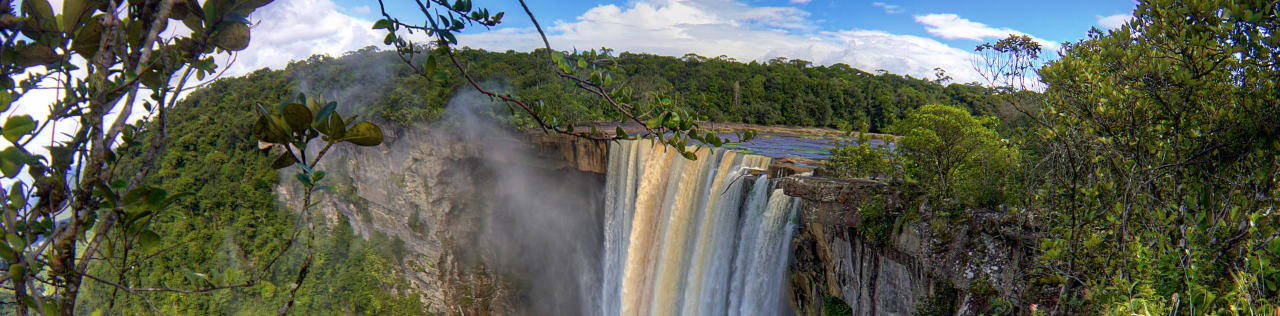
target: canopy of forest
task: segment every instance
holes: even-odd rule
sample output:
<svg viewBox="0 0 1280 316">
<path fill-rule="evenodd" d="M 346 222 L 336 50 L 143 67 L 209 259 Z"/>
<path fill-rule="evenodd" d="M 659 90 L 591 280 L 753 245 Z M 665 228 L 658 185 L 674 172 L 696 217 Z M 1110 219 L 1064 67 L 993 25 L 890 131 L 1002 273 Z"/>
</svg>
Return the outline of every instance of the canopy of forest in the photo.
<svg viewBox="0 0 1280 316">
<path fill-rule="evenodd" d="M 653 103 L 656 95 L 668 96 L 678 105 L 711 121 L 736 122 L 770 125 L 819 126 L 853 130 L 882 131 L 909 110 L 928 104 L 949 104 L 966 108 L 975 114 L 995 114 L 996 103 L 992 98 L 992 90 L 976 84 L 944 84 L 946 81 L 921 79 L 887 73 L 873 74 L 841 64 L 821 67 L 805 60 L 778 58 L 765 62 L 744 63 L 724 57 L 710 58 L 689 54 L 681 58 L 623 52 L 616 57 L 620 68 L 612 72 L 613 79 L 637 91 L 639 104 Z M 421 122 L 437 118 L 449 96 L 467 83 L 458 79 L 456 68 L 446 67 L 450 75 L 431 79 L 418 76 L 393 52 L 381 51 L 370 47 L 338 57 L 318 56 L 289 65 L 285 71 L 298 81 L 336 87 L 334 94 L 361 93 L 368 104 L 359 104 L 369 111 L 401 123 Z M 618 120 L 623 117 L 602 101 L 558 78 L 550 71 L 533 71 L 549 67 L 544 50 L 493 52 L 464 48 L 458 52 L 471 74 L 486 87 L 510 93 L 519 99 L 534 103 L 542 101 L 551 117 L 572 122 Z M 520 127 L 533 127 L 532 122 L 519 122 Z"/>
</svg>

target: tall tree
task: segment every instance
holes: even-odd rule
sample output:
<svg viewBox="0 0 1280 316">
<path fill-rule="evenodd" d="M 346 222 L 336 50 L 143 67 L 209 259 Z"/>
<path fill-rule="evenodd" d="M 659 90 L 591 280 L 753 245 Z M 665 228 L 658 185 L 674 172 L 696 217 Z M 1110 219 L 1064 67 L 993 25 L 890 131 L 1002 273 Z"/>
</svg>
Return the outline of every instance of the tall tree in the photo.
<svg viewBox="0 0 1280 316">
<path fill-rule="evenodd" d="M 1039 71 L 1046 85 L 1046 108 L 1042 117 L 1048 125 L 1036 131 L 1042 139 L 1047 181 L 1042 197 L 1051 235 L 1041 244 L 1047 273 L 1060 280 L 1060 303 L 1079 298 L 1092 301 L 1094 310 L 1059 309 L 1070 313 L 1099 311 L 1201 314 L 1220 313 L 1273 313 L 1280 290 L 1280 223 L 1274 215 L 1280 193 L 1280 106 L 1278 44 L 1280 5 L 1273 1 L 1198 1 L 1154 0 L 1139 3 L 1132 21 L 1109 32 L 1091 31 L 1088 39 L 1065 46 L 1061 57 Z"/>
</svg>

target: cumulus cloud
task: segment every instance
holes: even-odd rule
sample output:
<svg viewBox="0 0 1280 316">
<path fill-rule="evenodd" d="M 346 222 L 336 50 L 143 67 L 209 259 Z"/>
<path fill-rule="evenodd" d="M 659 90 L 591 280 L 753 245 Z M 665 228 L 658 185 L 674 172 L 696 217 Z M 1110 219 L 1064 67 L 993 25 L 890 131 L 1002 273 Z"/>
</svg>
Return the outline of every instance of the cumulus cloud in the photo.
<svg viewBox="0 0 1280 316">
<path fill-rule="evenodd" d="M 1129 14 L 1114 14 L 1116 15 L 1104 16 L 1096 16 L 1096 24 L 1101 27 L 1107 30 L 1110 30 L 1118 28 L 1132 19 L 1132 16 Z"/>
<path fill-rule="evenodd" d="M 918 15 L 914 17 L 916 22 L 923 24 L 929 34 L 945 39 L 965 39 L 979 41 L 997 40 L 1012 35 L 1028 35 L 1028 34 L 1007 28 L 997 28 L 963 18 L 955 14 L 938 14 Z M 1055 51 L 1060 44 L 1040 38 L 1032 36 L 1033 40 L 1045 47 L 1047 51 Z"/>
<path fill-rule="evenodd" d="M 906 11 L 900 5 L 888 4 L 881 2 L 875 2 L 870 5 L 883 9 L 885 13 L 890 14 L 900 14 Z"/>
<path fill-rule="evenodd" d="M 214 56 L 219 65 L 231 64 L 224 75 L 231 76 L 241 75 L 263 67 L 281 68 L 290 61 L 304 59 L 314 54 L 340 55 L 345 52 L 371 45 L 381 45 L 382 35 L 371 29 L 373 21 L 365 21 L 340 13 L 340 8 L 329 0 L 278 0 L 252 13 L 249 19 L 255 22 L 249 47 L 238 55 L 233 64 L 231 56 L 225 55 Z M 38 85 L 47 89 L 36 90 L 16 101 L 13 107 L 0 114 L 5 117 L 13 115 L 30 115 L 37 119 L 46 118 L 49 112 L 49 105 L 57 100 L 58 80 L 46 79 Z M 57 126 L 58 130 L 46 129 L 40 132 L 33 143 L 42 144 L 66 140 L 64 133 L 77 127 L 74 121 L 63 120 Z M 130 121 L 139 119 L 144 115 L 141 104 L 149 92 L 141 91 L 140 96 L 128 115 Z M 180 23 L 170 23 L 171 28 L 165 32 L 165 37 L 189 34 L 190 30 Z M 44 154 L 43 145 L 29 148 L 38 154 Z M 83 59 L 74 56 L 72 64 L 83 65 Z M 119 113 L 109 113 L 107 121 L 113 121 Z M 58 0 L 54 0 L 54 8 L 61 8 Z"/>
<path fill-rule="evenodd" d="M 690 53 L 711 57 L 723 55 L 742 61 L 765 61 L 778 57 L 807 60 L 824 65 L 843 63 L 870 72 L 880 70 L 917 77 L 930 77 L 935 67 L 942 67 L 959 82 L 979 81 L 980 77 L 969 64 L 972 54 L 929 38 L 862 29 L 820 31 L 794 24 L 806 24 L 807 12 L 790 7 L 751 7 L 736 1 L 720 0 L 695 1 L 657 0 L 641 0 L 622 7 L 615 5 L 602 5 L 589 10 L 574 21 L 557 21 L 548 31 L 548 38 L 556 49 L 608 47 L 620 51 L 642 52 L 673 56 L 680 56 Z M 492 50 L 528 50 L 542 46 L 535 30 L 526 28 L 500 28 L 493 31 L 461 36 L 459 40 L 467 46 Z"/>
<path fill-rule="evenodd" d="M 249 19 L 261 22 L 254 26 L 250 46 L 240 53 L 235 63 L 228 69 L 228 73 L 234 75 L 242 74 L 264 67 L 279 69 L 291 61 L 303 59 L 315 54 L 326 54 L 335 56 L 371 45 L 382 45 L 381 40 L 385 35 L 371 29 L 373 22 L 356 18 L 342 13 L 341 8 L 329 0 L 277 0 L 255 12 Z"/>
</svg>

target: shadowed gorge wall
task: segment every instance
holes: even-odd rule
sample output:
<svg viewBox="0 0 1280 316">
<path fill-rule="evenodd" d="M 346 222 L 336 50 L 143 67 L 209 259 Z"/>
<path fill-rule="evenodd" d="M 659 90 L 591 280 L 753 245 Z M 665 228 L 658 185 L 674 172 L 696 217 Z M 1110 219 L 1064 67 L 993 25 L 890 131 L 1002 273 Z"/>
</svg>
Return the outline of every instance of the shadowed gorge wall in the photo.
<svg viewBox="0 0 1280 316">
<path fill-rule="evenodd" d="M 382 233 L 402 247 L 395 258 L 436 312 L 555 315 L 573 313 L 586 292 L 596 292 L 599 247 L 601 240 L 604 176 L 597 171 L 602 169 L 605 145 L 575 139 L 508 132 L 485 115 L 492 104 L 470 93 L 459 93 L 441 121 L 427 125 L 407 126 L 385 123 L 386 141 L 380 146 L 368 148 L 337 148 L 318 167 L 331 173 L 330 192 L 322 196 L 318 211 L 332 221 L 348 218 L 355 232 L 367 238 Z M 296 188 L 288 185 L 277 188 L 282 200 L 296 202 Z"/>
</svg>

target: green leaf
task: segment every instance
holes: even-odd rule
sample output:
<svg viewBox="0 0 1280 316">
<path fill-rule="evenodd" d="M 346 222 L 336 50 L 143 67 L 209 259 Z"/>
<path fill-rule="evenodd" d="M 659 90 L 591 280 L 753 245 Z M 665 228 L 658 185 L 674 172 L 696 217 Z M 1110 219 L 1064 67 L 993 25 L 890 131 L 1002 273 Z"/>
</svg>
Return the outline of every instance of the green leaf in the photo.
<svg viewBox="0 0 1280 316">
<path fill-rule="evenodd" d="M 27 245 L 26 241 L 16 234 L 12 233 L 8 233 L 6 236 L 6 240 L 11 248 L 16 252 L 22 251 Z"/>
<path fill-rule="evenodd" d="M 424 74 L 430 74 L 435 75 L 437 67 L 437 61 L 436 56 L 432 54 L 428 56 L 424 64 Z"/>
<path fill-rule="evenodd" d="M 315 118 L 313 124 L 318 123 L 327 122 L 329 116 L 333 114 L 337 106 L 337 102 L 329 102 L 319 109 L 316 113 Z"/>
<path fill-rule="evenodd" d="M 327 172 L 323 171 L 316 171 L 316 172 L 312 174 L 312 181 L 314 182 L 318 182 L 322 180 L 327 174 Z"/>
<path fill-rule="evenodd" d="M 279 169 L 287 167 L 297 163 L 297 161 L 291 153 L 285 152 L 280 155 L 271 165 L 271 168 L 275 169 Z"/>
<path fill-rule="evenodd" d="M 692 152 L 686 150 L 681 152 L 681 155 L 685 158 L 689 160 L 696 160 L 697 158 L 697 156 Z"/>
<path fill-rule="evenodd" d="M 615 133 L 616 136 L 620 136 L 625 138 L 629 137 L 627 133 L 625 131 L 621 126 L 616 126 Z"/>
<path fill-rule="evenodd" d="M 552 51 L 551 55 L 553 62 L 557 64 L 558 65 L 564 64 L 564 55 L 562 52 L 558 51 Z"/>
<path fill-rule="evenodd" d="M 306 176 L 304 172 L 299 172 L 295 174 L 295 178 L 301 183 L 305 186 L 310 187 L 314 185 L 310 178 Z"/>
<path fill-rule="evenodd" d="M 22 279 L 26 272 L 26 265 L 22 263 L 18 263 L 9 267 L 9 275 L 12 280 Z"/>
<path fill-rule="evenodd" d="M 341 139 L 345 137 L 346 131 L 346 127 L 344 122 L 340 115 L 335 113 L 329 117 L 327 133 L 332 140 L 336 140 Z"/>
<path fill-rule="evenodd" d="M 449 76 L 447 72 L 443 71 L 437 71 L 433 76 L 432 80 L 435 81 L 447 81 Z"/>
<path fill-rule="evenodd" d="M 18 209 L 22 209 L 26 206 L 27 202 L 23 183 L 19 181 L 15 181 L 11 186 L 8 192 L 8 197 L 10 205 L 11 206 Z"/>
<path fill-rule="evenodd" d="M 15 116 L 11 116 L 5 123 L 3 127 L 3 136 L 11 142 L 16 142 L 21 137 L 33 131 L 37 126 L 36 121 L 32 119 L 30 115 L 17 115 Z"/>
<path fill-rule="evenodd" d="M 722 139 L 716 135 L 709 133 L 704 135 L 711 145 L 718 147 L 722 146 L 724 144 L 723 139 Z"/>
<path fill-rule="evenodd" d="M 126 193 L 122 199 L 122 203 L 125 205 L 134 205 L 142 201 L 149 196 L 152 189 L 152 186 L 140 186 L 133 189 Z"/>
<path fill-rule="evenodd" d="M 8 110 L 13 100 L 11 95 L 8 90 L 0 89 L 0 112 L 4 112 Z"/>
<path fill-rule="evenodd" d="M 23 0 L 22 5 L 22 12 L 37 19 L 37 21 L 50 21 L 54 19 L 54 13 L 51 6 L 47 0 Z"/>
<path fill-rule="evenodd" d="M 380 144 L 383 140 L 383 134 L 381 129 L 376 125 L 367 121 L 363 121 L 355 124 L 348 130 L 343 140 L 349 141 L 357 145 L 364 146 L 375 146 Z"/>
<path fill-rule="evenodd" d="M 61 28 L 62 32 L 69 33 L 73 31 L 83 16 L 85 12 L 87 0 L 64 0 L 62 13 L 63 15 L 61 22 L 62 23 Z"/>
<path fill-rule="evenodd" d="M 249 45 L 251 37 L 251 32 L 248 25 L 239 22 L 229 21 L 224 23 L 220 23 L 214 31 L 212 41 L 217 47 L 228 51 L 239 51 L 245 49 Z"/>
<path fill-rule="evenodd" d="M 455 37 L 451 32 L 445 31 L 440 31 L 439 34 L 446 39 L 449 43 L 454 43 L 456 45 L 457 41 Z"/>
<path fill-rule="evenodd" d="M 30 155 L 20 149 L 16 146 L 11 146 L 0 152 L 0 169 L 5 177 L 11 178 L 16 176 L 23 167 L 30 159 Z"/>
<path fill-rule="evenodd" d="M 587 68 L 587 63 L 585 58 L 578 58 L 577 63 L 578 68 L 582 68 L 583 69 Z"/>
<path fill-rule="evenodd" d="M 15 262 L 16 257 L 14 252 L 12 248 L 11 249 L 7 243 L 0 243 L 0 259 L 6 260 L 4 261 L 10 263 Z"/>
<path fill-rule="evenodd" d="M 143 230 L 138 234 L 137 239 L 138 244 L 141 246 L 143 251 L 149 254 L 153 254 L 160 249 L 161 243 L 160 237 L 154 232 L 150 230 Z"/>
<path fill-rule="evenodd" d="M 286 105 L 283 110 L 283 118 L 288 125 L 295 133 L 302 132 L 308 129 L 313 119 L 313 115 L 310 109 L 301 104 L 292 103 Z"/>
<path fill-rule="evenodd" d="M 374 25 L 373 24 L 373 29 L 389 29 L 392 25 L 391 21 L 390 21 L 386 19 L 381 19 L 377 21 L 376 21 Z"/>
<path fill-rule="evenodd" d="M 660 126 L 661 126 L 662 122 L 659 117 L 654 117 L 649 119 L 646 123 L 646 128 L 650 129 L 654 129 Z"/>
<path fill-rule="evenodd" d="M 261 115 L 254 125 L 252 133 L 259 140 L 270 143 L 286 143 L 290 140 L 288 134 L 284 129 L 273 122 L 270 116 L 266 115 Z"/>
</svg>

